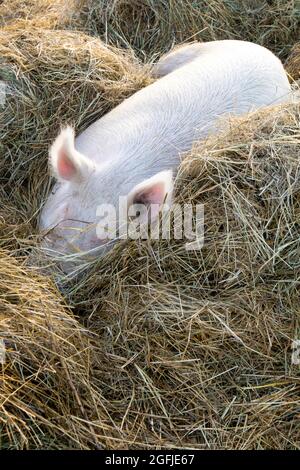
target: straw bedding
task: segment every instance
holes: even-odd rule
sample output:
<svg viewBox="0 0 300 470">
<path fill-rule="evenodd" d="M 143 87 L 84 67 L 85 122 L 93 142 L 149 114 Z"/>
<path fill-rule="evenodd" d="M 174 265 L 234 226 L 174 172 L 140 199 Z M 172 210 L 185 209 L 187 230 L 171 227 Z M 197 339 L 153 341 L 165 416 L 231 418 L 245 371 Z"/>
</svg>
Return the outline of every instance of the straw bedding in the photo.
<svg viewBox="0 0 300 470">
<path fill-rule="evenodd" d="M 294 80 L 299 80 L 300 78 L 300 44 L 296 43 L 292 50 L 286 62 L 286 67 L 287 71 Z"/>
<path fill-rule="evenodd" d="M 182 0 L 88 0 L 82 8 L 83 14 L 81 18 L 82 25 L 92 34 L 100 35 L 104 39 L 111 43 L 133 48 L 141 58 L 148 58 L 169 50 L 175 43 L 193 40 L 208 41 L 222 39 L 239 39 L 253 41 L 269 48 L 282 58 L 287 56 L 295 42 L 300 39 L 299 3 L 295 0 L 288 1 L 276 0 L 203 0 L 194 1 Z"/>
</svg>

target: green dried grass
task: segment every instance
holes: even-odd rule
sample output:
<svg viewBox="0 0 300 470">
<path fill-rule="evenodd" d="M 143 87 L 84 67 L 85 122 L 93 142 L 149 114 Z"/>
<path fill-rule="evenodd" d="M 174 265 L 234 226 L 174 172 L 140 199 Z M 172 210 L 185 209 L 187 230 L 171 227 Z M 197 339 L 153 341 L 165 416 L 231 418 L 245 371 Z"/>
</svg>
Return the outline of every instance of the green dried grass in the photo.
<svg viewBox="0 0 300 470">
<path fill-rule="evenodd" d="M 167 51 L 175 44 L 190 40 L 208 41 L 222 39 L 239 39 L 253 41 L 269 48 L 282 58 L 286 57 L 294 43 L 300 39 L 300 5 L 298 0 L 255 0 L 201 0 L 197 1 L 179 0 L 87 0 L 85 10 L 85 19 L 83 14 L 82 23 L 86 30 L 92 34 L 99 35 L 105 41 L 124 47 L 132 47 L 140 56 L 148 59 Z"/>
</svg>

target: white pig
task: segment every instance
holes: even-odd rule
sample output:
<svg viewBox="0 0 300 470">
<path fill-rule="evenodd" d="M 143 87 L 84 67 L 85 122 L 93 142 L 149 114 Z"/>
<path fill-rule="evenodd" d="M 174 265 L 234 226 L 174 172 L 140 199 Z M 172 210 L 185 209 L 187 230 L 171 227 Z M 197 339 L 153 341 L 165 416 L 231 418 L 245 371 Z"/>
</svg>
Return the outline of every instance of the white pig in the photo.
<svg viewBox="0 0 300 470">
<path fill-rule="evenodd" d="M 96 228 L 97 220 L 96 207 L 104 203 L 117 205 L 119 196 L 127 196 L 129 204 L 141 202 L 147 205 L 161 203 L 172 195 L 173 181 L 172 171 L 178 166 L 181 154 L 191 148 L 193 141 L 202 139 L 210 133 L 216 132 L 219 118 L 228 115 L 240 115 L 261 107 L 280 103 L 289 100 L 290 86 L 281 61 L 268 50 L 258 45 L 243 41 L 225 40 L 212 42 L 190 44 L 176 49 L 165 56 L 154 66 L 153 72 L 158 80 L 136 93 L 91 125 L 75 139 L 73 129 L 69 127 L 62 130 L 50 149 L 50 166 L 57 181 L 42 211 L 40 219 L 40 230 L 45 234 L 42 245 L 53 254 L 58 253 L 64 254 L 94 252 L 100 247 L 104 251 L 104 240 L 97 237 Z M 153 212 L 152 223 L 158 214 Z"/>
</svg>

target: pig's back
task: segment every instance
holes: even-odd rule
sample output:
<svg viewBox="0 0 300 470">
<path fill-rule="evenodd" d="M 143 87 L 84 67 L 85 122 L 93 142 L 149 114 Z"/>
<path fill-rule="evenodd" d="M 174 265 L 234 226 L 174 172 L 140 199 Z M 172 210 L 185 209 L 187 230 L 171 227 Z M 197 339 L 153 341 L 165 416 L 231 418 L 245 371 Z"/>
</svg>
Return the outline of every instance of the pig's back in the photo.
<svg viewBox="0 0 300 470">
<path fill-rule="evenodd" d="M 240 115 L 261 107 L 286 101 L 290 90 L 288 80 L 281 63 L 270 51 L 257 45 L 241 41 L 217 41 L 199 45 L 199 56 L 190 61 L 133 95 L 88 128 L 76 140 L 76 148 L 91 159 L 135 159 L 139 159 L 163 169 L 177 164 L 180 153 L 189 149 L 194 139 L 199 139 L 216 130 L 219 117 L 229 114 Z"/>
</svg>

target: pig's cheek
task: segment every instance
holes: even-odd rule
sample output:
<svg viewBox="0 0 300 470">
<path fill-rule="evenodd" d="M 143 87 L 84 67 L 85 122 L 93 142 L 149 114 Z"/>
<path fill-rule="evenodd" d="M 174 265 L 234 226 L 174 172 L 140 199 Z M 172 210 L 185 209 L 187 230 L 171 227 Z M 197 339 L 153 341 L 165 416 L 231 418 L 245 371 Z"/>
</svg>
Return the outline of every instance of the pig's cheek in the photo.
<svg viewBox="0 0 300 470">
<path fill-rule="evenodd" d="M 63 228 L 64 222 L 69 216 L 69 208 L 66 206 L 56 206 L 53 211 L 49 210 L 47 216 L 47 225 L 45 222 L 44 226 L 48 228 L 52 227 L 55 228 L 56 232 Z"/>
<path fill-rule="evenodd" d="M 59 207 L 56 211 L 54 215 L 54 220 L 57 222 L 54 224 L 56 227 L 56 231 L 59 233 L 63 231 L 65 227 L 69 224 L 68 220 L 70 219 L 70 212 L 69 207 L 65 206 L 61 207 Z"/>
<path fill-rule="evenodd" d="M 69 217 L 69 213 L 70 211 L 68 206 L 65 206 L 63 209 L 63 218 L 66 219 Z"/>
</svg>

